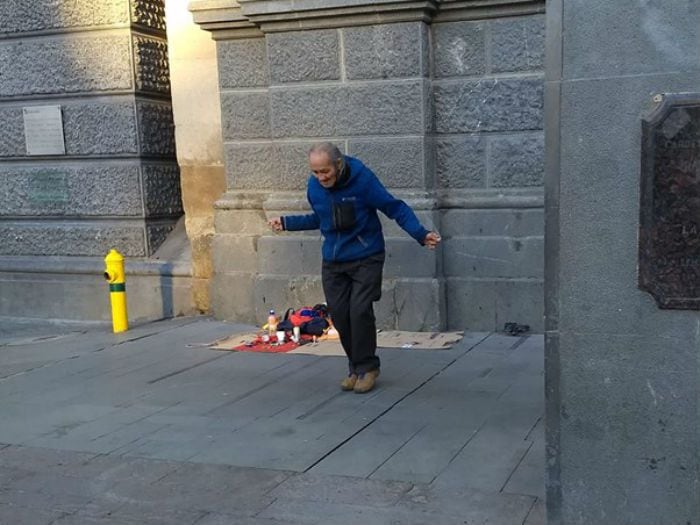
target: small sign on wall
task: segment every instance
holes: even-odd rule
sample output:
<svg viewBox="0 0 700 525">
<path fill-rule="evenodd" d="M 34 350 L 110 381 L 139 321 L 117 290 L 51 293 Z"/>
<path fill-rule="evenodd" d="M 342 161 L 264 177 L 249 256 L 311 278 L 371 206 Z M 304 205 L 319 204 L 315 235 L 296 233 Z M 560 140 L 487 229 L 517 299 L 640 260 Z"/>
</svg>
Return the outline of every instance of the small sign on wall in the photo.
<svg viewBox="0 0 700 525">
<path fill-rule="evenodd" d="M 65 147 L 63 129 L 62 115 L 60 106 L 33 106 L 23 108 L 24 125 L 26 148 L 27 156 L 44 155 L 65 155 Z"/>
</svg>

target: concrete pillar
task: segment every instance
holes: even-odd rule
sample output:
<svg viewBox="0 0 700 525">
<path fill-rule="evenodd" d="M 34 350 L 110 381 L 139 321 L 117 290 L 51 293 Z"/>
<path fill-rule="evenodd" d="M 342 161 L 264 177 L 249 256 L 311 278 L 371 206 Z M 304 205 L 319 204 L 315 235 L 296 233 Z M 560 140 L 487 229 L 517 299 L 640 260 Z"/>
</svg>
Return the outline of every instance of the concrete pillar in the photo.
<svg viewBox="0 0 700 525">
<path fill-rule="evenodd" d="M 641 160 L 643 156 L 642 119 L 654 106 L 655 94 L 697 91 L 700 84 L 700 4 L 683 0 L 661 2 L 630 0 L 551 0 L 547 5 L 548 31 L 546 99 L 547 200 L 546 297 L 547 496 L 548 516 L 550 524 L 641 525 L 700 524 L 700 317 L 697 311 L 659 309 L 653 297 L 638 288 Z"/>
</svg>

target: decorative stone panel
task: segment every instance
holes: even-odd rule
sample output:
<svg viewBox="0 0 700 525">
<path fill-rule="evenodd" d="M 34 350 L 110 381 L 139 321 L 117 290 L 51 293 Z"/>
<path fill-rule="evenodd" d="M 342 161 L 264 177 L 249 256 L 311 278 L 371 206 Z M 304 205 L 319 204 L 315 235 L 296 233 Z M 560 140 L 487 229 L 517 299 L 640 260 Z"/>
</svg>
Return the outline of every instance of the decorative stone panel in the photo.
<svg viewBox="0 0 700 525">
<path fill-rule="evenodd" d="M 348 79 L 373 79 L 427 76 L 428 68 L 428 35 L 427 26 L 420 22 L 405 23 L 357 27 L 343 29 L 346 74 Z"/>
<path fill-rule="evenodd" d="M 337 30 L 319 30 L 315 31 L 280 33 L 274 33 L 266 36 L 268 57 L 272 83 L 329 80 L 335 80 L 340 78 L 340 63 L 339 36 Z"/>
<path fill-rule="evenodd" d="M 72 0 L 68 1 L 28 0 L 1 0 L 0 5 L 0 36 L 29 31 L 41 31 L 116 24 L 129 24 L 129 5 L 128 0 Z"/>
<path fill-rule="evenodd" d="M 442 81 L 433 86 L 436 122 L 436 132 L 441 133 L 454 133 L 490 131 L 528 130 L 543 129 L 543 80 L 539 78 L 528 78 L 524 79 L 488 79 L 473 81 Z"/>
<path fill-rule="evenodd" d="M 161 216 L 180 216 L 183 212 L 180 184 L 180 173 L 177 165 L 151 165 L 147 164 L 142 167 L 143 185 L 143 189 L 145 204 L 146 217 Z"/>
<path fill-rule="evenodd" d="M 25 145 L 22 108 L 12 107 L 0 107 L 0 121 L 3 125 L 0 125 L 0 157 L 17 157 L 24 156 L 26 152 Z"/>
<path fill-rule="evenodd" d="M 168 56 L 168 47 L 165 41 L 143 36 L 136 36 L 133 38 L 134 56 L 135 78 L 136 90 L 143 92 L 162 93 L 160 94 L 170 95 L 170 76 Z"/>
<path fill-rule="evenodd" d="M 164 0 L 130 0 L 131 4 L 131 17 L 134 24 L 145 26 L 155 30 L 164 32 L 166 31 L 165 10 Z"/>
<path fill-rule="evenodd" d="M 133 102 L 119 102 L 117 103 L 95 103 L 73 104 L 63 106 L 64 131 L 66 147 L 66 154 L 71 155 L 99 155 L 138 154 L 137 133 L 137 126 Z M 19 129 L 20 136 L 23 136 L 23 130 Z M 16 109 L 21 115 L 21 108 Z"/>
<path fill-rule="evenodd" d="M 174 125 L 171 105 L 168 103 L 147 102 L 139 99 L 136 103 L 139 124 L 138 132 L 141 149 L 142 154 L 150 156 L 175 157 L 175 146 Z"/>
<path fill-rule="evenodd" d="M 102 256 L 115 246 L 119 248 L 121 253 L 126 256 L 141 257 L 146 256 L 145 249 L 144 228 L 142 224 L 128 223 L 84 223 L 80 222 L 68 223 L 64 222 L 60 223 L 42 222 L 37 221 L 32 223 L 20 222 L 0 222 L 0 237 L 3 241 L 0 245 L 0 255 L 75 256 Z"/>
<path fill-rule="evenodd" d="M 134 165 L 99 165 L 77 166 L 54 163 L 50 165 L 23 167 L 0 164 L 0 182 L 2 186 L 0 193 L 0 215 L 20 216 L 143 216 L 142 198 L 139 181 L 139 167 Z"/>
<path fill-rule="evenodd" d="M 421 134 L 424 130 L 423 111 L 425 92 L 423 81 L 405 81 L 403 82 L 344 86 L 285 88 L 275 88 L 270 90 L 272 113 L 272 129 L 274 137 L 321 137 L 351 135 Z"/>
<path fill-rule="evenodd" d="M 267 86 L 269 82 L 268 67 L 266 49 L 266 43 L 264 38 L 256 38 L 252 39 L 246 39 L 217 42 L 218 68 L 221 89 L 247 87 L 258 87 Z"/>
<path fill-rule="evenodd" d="M 94 91 L 127 90 L 132 88 L 129 39 L 128 35 L 121 36 L 96 36 L 73 38 L 55 38 L 36 40 L 12 40 L 0 44 L 0 97 L 46 94 L 63 94 Z"/>
<path fill-rule="evenodd" d="M 163 243 L 166 239 L 168 235 L 175 227 L 175 221 L 170 222 L 147 222 L 146 227 L 146 234 L 148 251 L 148 255 L 152 255 Z"/>
<path fill-rule="evenodd" d="M 138 154 L 138 147 L 136 137 L 136 122 L 133 103 L 125 102 L 113 103 L 90 103 L 62 105 L 66 149 L 67 155 L 109 155 Z M 26 156 L 22 111 L 20 106 L 0 108 L 0 157 L 22 157 Z"/>
</svg>

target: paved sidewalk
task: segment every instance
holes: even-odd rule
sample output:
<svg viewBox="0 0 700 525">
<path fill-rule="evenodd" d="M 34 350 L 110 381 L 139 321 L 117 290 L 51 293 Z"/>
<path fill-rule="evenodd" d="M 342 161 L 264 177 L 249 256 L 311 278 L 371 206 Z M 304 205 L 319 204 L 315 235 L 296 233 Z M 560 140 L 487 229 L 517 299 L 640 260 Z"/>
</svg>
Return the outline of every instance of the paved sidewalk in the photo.
<svg viewBox="0 0 700 525">
<path fill-rule="evenodd" d="M 346 367 L 341 357 L 221 352 L 200 345 L 248 328 L 202 318 L 181 318 L 144 325 L 116 337 L 103 328 L 41 327 L 32 332 L 25 327 L 0 326 L 0 524 L 43 525 L 96 524 L 237 524 L 407 525 L 440 524 L 544 525 L 543 346 L 542 336 L 517 337 L 471 332 L 451 350 L 380 349 L 383 366 L 378 389 L 366 395 L 340 392 L 338 385 Z"/>
</svg>

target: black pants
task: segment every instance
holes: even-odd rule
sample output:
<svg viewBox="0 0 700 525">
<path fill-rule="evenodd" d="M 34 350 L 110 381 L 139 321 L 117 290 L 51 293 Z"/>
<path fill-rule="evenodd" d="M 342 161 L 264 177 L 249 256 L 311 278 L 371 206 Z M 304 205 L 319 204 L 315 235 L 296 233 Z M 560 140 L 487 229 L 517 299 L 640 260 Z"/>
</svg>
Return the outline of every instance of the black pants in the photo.
<svg viewBox="0 0 700 525">
<path fill-rule="evenodd" d="M 323 288 L 333 322 L 340 335 L 341 343 L 348 358 L 350 372 L 360 374 L 380 368 L 380 361 L 376 355 L 376 329 L 373 302 L 380 300 L 383 266 L 385 257 L 384 252 L 361 260 L 341 263 L 323 261 L 322 276 Z"/>
</svg>

